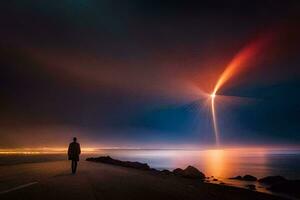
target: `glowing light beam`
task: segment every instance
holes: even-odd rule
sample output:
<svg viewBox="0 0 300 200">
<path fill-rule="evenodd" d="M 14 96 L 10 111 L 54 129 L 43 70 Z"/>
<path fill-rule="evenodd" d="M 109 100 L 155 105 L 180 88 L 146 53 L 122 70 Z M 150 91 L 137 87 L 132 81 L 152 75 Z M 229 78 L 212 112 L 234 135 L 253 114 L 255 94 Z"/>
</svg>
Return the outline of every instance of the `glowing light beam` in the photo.
<svg viewBox="0 0 300 200">
<path fill-rule="evenodd" d="M 219 146 L 219 131 L 217 123 L 216 113 L 215 104 L 215 96 L 216 98 L 215 94 L 211 94 L 211 109 L 212 113 L 213 125 L 215 137 L 215 141 L 217 146 Z"/>
<path fill-rule="evenodd" d="M 232 76 L 237 74 L 239 72 L 248 65 L 251 59 L 251 58 L 255 57 L 262 48 L 269 42 L 271 38 L 269 36 L 268 38 L 264 38 L 251 43 L 247 46 L 240 50 L 233 58 L 227 66 L 217 81 L 212 92 L 210 96 L 211 98 L 211 109 L 215 139 L 216 145 L 219 146 L 220 142 L 219 135 L 219 131 L 217 121 L 217 115 L 216 110 L 215 101 L 217 94 L 217 93 L 220 89 Z"/>
</svg>

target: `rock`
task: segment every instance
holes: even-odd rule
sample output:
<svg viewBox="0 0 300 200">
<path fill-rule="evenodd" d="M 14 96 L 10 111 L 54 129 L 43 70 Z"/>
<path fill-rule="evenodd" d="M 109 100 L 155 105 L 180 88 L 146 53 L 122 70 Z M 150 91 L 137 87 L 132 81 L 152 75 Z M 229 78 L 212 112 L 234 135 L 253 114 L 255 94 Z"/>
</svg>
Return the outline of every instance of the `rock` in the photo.
<svg viewBox="0 0 300 200">
<path fill-rule="evenodd" d="M 252 184 L 248 184 L 250 185 L 246 185 L 247 188 L 251 190 L 256 190 L 256 186 Z"/>
<path fill-rule="evenodd" d="M 154 168 L 150 168 L 150 171 L 154 173 L 155 174 L 159 174 L 160 172 L 160 171 Z"/>
<path fill-rule="evenodd" d="M 177 168 L 173 170 L 174 175 L 181 176 L 183 176 L 184 170 L 180 168 Z"/>
<path fill-rule="evenodd" d="M 284 193 L 295 197 L 300 198 L 300 180 L 286 180 L 279 183 L 273 185 L 268 189 L 274 192 Z"/>
<path fill-rule="evenodd" d="M 227 185 L 223 182 L 218 183 L 221 185 Z"/>
<path fill-rule="evenodd" d="M 287 179 L 281 176 L 269 176 L 262 178 L 257 181 L 264 184 L 266 184 L 271 185 L 279 183 L 287 180 Z"/>
<path fill-rule="evenodd" d="M 238 176 L 229 178 L 230 179 L 242 180 L 243 179 L 242 176 Z"/>
<path fill-rule="evenodd" d="M 123 166 L 122 164 L 121 166 L 133 168 L 144 170 L 149 170 L 150 168 L 148 165 L 148 164 L 138 162 L 134 162 L 127 161 L 123 162 Z"/>
<path fill-rule="evenodd" d="M 218 179 L 214 178 L 213 181 L 218 181 Z"/>
<path fill-rule="evenodd" d="M 183 170 L 183 176 L 187 178 L 198 179 L 204 180 L 205 179 L 205 175 L 196 168 L 192 166 L 188 166 L 187 168 Z"/>
<path fill-rule="evenodd" d="M 173 173 L 169 171 L 170 170 L 165 169 L 161 171 L 162 174 L 167 175 L 171 175 Z"/>
<path fill-rule="evenodd" d="M 247 181 L 256 181 L 257 179 L 257 178 L 251 175 L 244 175 L 246 176 L 241 177 L 243 176 L 238 176 L 229 178 L 229 179 L 233 179 Z"/>
<path fill-rule="evenodd" d="M 114 159 L 113 159 L 109 156 L 99 156 L 101 157 L 93 158 L 89 158 L 85 159 L 88 161 L 99 162 L 109 164 L 121 166 L 126 167 L 138 169 L 145 170 L 150 170 L 150 166 L 149 168 L 148 164 L 137 162 L 126 161 L 122 161 Z"/>
<path fill-rule="evenodd" d="M 248 181 L 256 181 L 257 179 L 257 178 L 251 175 L 245 175 L 244 177 L 243 175 L 243 180 Z"/>
</svg>

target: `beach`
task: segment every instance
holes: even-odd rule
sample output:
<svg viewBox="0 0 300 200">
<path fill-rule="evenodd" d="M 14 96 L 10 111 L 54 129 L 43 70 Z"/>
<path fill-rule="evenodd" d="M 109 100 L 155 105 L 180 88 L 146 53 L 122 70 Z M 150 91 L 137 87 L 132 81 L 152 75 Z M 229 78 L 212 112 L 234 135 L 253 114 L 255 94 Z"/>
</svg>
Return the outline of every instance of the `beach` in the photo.
<svg viewBox="0 0 300 200">
<path fill-rule="evenodd" d="M 0 171 L 5 172 L 0 174 L 0 198 L 3 199 L 67 199 L 126 199 L 130 200 L 137 199 L 202 199 L 208 200 L 221 199 L 282 199 L 282 198 L 267 194 L 229 186 L 208 183 L 204 183 L 200 181 L 188 179 L 180 177 L 164 175 L 158 175 L 150 171 L 145 171 L 106 164 L 89 162 L 81 160 L 79 166 L 77 174 L 73 176 L 70 172 L 70 163 L 67 161 L 56 161 L 37 163 L 20 164 L 9 166 L 1 166 Z"/>
</svg>

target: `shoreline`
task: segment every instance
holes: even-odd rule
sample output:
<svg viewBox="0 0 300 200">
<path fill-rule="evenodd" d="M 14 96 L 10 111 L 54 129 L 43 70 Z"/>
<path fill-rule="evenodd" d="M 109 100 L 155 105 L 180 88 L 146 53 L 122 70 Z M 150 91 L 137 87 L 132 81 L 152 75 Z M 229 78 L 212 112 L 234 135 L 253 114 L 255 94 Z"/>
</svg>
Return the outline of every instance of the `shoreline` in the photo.
<svg viewBox="0 0 300 200">
<path fill-rule="evenodd" d="M 231 187 L 238 189 L 246 190 L 246 191 L 262 193 L 281 198 L 291 198 L 291 196 L 286 195 L 274 192 L 271 191 L 264 188 L 259 188 L 257 184 L 256 186 L 256 190 L 251 190 L 245 185 L 250 185 L 254 183 L 255 184 L 254 182 L 248 182 L 244 180 L 243 181 L 235 179 L 227 179 L 229 178 L 224 179 L 217 177 L 210 176 L 210 177 L 204 179 L 204 180 L 200 182 L 204 184 L 209 184 L 217 187 L 221 186 L 225 186 L 225 188 L 221 189 L 224 191 L 221 192 L 226 192 L 228 188 L 226 190 L 226 187 Z M 195 184 L 192 182 L 199 182 L 199 180 L 195 179 L 196 180 L 183 178 L 179 176 L 175 176 L 172 171 L 160 169 L 161 170 L 154 169 L 150 167 L 146 170 L 137 170 L 140 171 L 149 171 L 151 175 L 159 179 L 161 179 L 161 177 L 166 178 L 176 179 L 176 181 L 180 181 L 184 180 L 184 182 L 189 182 L 186 184 Z M 14 168 L 23 167 L 30 168 L 30 166 L 41 165 L 51 165 L 57 163 L 67 163 L 67 167 L 68 169 L 69 162 L 64 159 L 60 160 L 57 160 L 59 161 L 53 160 L 49 161 L 49 160 L 38 162 L 34 162 L 20 163 L 9 165 L 1 165 L 0 167 L 4 169 L 7 168 L 13 167 Z M 84 161 L 84 156 L 79 164 L 79 169 L 81 169 L 81 165 L 85 165 L 85 163 L 92 163 Z M 234 184 L 228 183 L 228 181 L 237 183 L 239 184 Z M 122 168 L 130 170 L 132 170 L 126 167 L 122 167 Z M 114 166 L 109 164 L 109 168 Z M 121 166 L 117 165 L 114 167 L 119 167 Z M 89 171 L 88 167 L 85 171 Z M 215 190 L 211 188 L 210 188 L 210 190 Z M 97 156 L 95 155 L 89 155 L 92 156 Z M 145 174 L 150 174 L 146 172 Z M 197 186 L 192 186 L 195 187 L 199 187 Z M 99 165 L 99 163 L 97 164 L 95 165 Z M 233 190 L 235 189 L 231 189 L 229 190 Z M 61 156 L 64 157 L 66 156 Z M 137 162 L 132 162 L 135 163 Z M 101 167 L 101 162 L 100 165 Z M 105 163 L 108 164 L 110 163 Z M 135 170 L 137 169 L 132 169 Z M 145 172 L 140 172 L 143 173 Z"/>
<path fill-rule="evenodd" d="M 154 168 L 150 168 L 148 164 L 144 163 L 128 161 L 123 161 L 114 159 L 109 156 L 101 156 L 96 158 L 92 157 L 85 160 L 91 162 L 95 162 L 119 166 L 127 168 L 132 168 L 140 170 L 149 171 L 153 172 L 157 175 L 177 176 L 178 177 L 192 179 L 200 181 L 204 183 L 217 185 L 221 185 L 231 187 L 245 189 L 250 191 L 263 193 L 285 198 L 300 198 L 299 192 L 294 189 L 291 190 L 292 194 L 290 194 L 284 190 L 281 190 L 284 192 L 279 192 L 273 191 L 273 187 L 278 185 L 278 183 L 281 184 L 288 182 L 293 182 L 294 180 L 289 180 L 281 176 L 269 176 L 258 179 L 251 175 L 240 176 L 223 179 L 217 178 L 213 176 L 207 177 L 200 171 L 196 168 L 192 166 L 189 166 L 185 169 L 177 168 L 172 171 L 165 169 L 159 170 Z M 193 168 L 194 171 L 186 173 L 191 173 L 187 176 L 185 173 L 189 168 Z M 228 180 L 229 180 L 233 183 L 233 181 L 239 181 L 239 184 L 234 184 L 230 184 Z M 297 182 L 297 188 L 300 184 Z M 277 179 L 280 178 L 280 181 Z M 295 181 L 299 181 L 300 180 L 295 180 Z"/>
<path fill-rule="evenodd" d="M 228 199 L 233 200 L 247 199 L 266 200 L 274 200 L 287 199 L 281 197 L 234 187 L 225 185 L 206 183 L 196 179 L 184 178 L 162 174 L 158 175 L 156 171 L 150 170 L 141 170 L 113 165 L 83 161 L 80 162 L 78 170 L 75 176 L 70 173 L 70 164 L 67 160 L 54 162 L 36 163 L 12 166 L 7 166 L 1 167 L 1 171 L 6 171 L 6 173 L 1 175 L 15 181 L 0 184 L 0 191 L 8 190 L 17 186 L 32 182 L 34 180 L 39 183 L 0 196 L 1 199 L 17 200 L 22 199 L 32 200 L 65 199 L 85 199 L 83 200 L 108 199 L 137 200 L 170 199 L 183 200 L 181 199 L 197 200 L 201 199 L 210 200 Z M 18 170 L 18 174 L 14 173 Z"/>
</svg>

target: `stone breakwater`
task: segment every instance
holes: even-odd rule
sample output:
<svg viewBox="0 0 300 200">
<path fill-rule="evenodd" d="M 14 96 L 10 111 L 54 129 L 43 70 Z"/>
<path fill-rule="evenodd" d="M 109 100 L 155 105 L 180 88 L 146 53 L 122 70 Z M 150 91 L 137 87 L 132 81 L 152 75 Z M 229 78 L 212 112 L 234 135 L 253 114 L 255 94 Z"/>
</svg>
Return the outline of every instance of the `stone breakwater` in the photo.
<svg viewBox="0 0 300 200">
<path fill-rule="evenodd" d="M 196 179 L 203 180 L 205 179 L 205 174 L 200 171 L 196 168 L 192 166 L 188 166 L 184 169 L 178 168 L 172 171 L 166 170 L 166 169 L 161 171 L 153 168 L 150 168 L 148 164 L 144 163 L 127 161 L 123 161 L 111 158 L 110 156 L 101 156 L 99 157 L 93 158 L 89 158 L 85 159 L 88 161 L 97 162 L 108 164 L 132 168 L 143 170 L 151 171 L 166 175 L 174 175 L 192 179 Z"/>
</svg>

